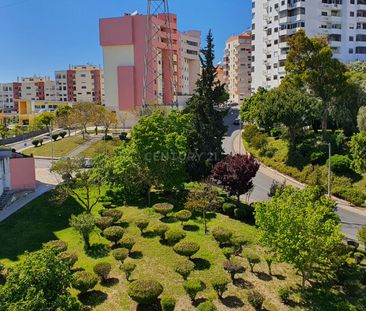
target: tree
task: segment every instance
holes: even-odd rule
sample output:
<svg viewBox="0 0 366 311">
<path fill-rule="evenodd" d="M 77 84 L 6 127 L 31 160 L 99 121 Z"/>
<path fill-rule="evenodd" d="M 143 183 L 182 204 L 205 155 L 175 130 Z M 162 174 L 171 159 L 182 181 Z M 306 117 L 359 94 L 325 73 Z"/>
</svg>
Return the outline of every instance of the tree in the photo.
<svg viewBox="0 0 366 311">
<path fill-rule="evenodd" d="M 5 285 L 0 286 L 0 311 L 17 310 L 37 311 L 42 310 L 58 310 L 73 311 L 80 310 L 80 306 L 76 298 L 72 296 L 69 290 L 71 284 L 72 276 L 69 266 L 60 259 L 55 251 L 49 248 L 47 248 L 31 253 L 26 253 L 23 259 L 12 267 L 9 271 Z"/>
<path fill-rule="evenodd" d="M 352 166 L 355 171 L 361 174 L 366 172 L 366 132 L 362 132 L 352 136 L 351 140 L 349 144 L 350 148 L 350 152 L 352 156 L 353 160 L 352 161 Z"/>
<path fill-rule="evenodd" d="M 347 68 L 351 71 L 357 72 L 360 73 L 366 73 L 366 66 L 365 62 L 361 61 L 355 61 L 357 62 L 352 62 L 347 65 Z"/>
<path fill-rule="evenodd" d="M 226 190 L 229 191 L 230 195 L 236 195 L 238 204 L 240 201 L 240 196 L 250 191 L 253 187 L 253 179 L 256 175 L 260 165 L 258 161 L 253 157 L 249 155 L 240 155 L 238 154 L 233 156 L 229 155 L 223 160 L 219 162 L 214 166 L 211 177 L 214 182 L 221 186 Z"/>
<path fill-rule="evenodd" d="M 319 195 L 317 189 L 309 187 L 304 190 L 299 190 L 291 187 L 287 187 L 281 192 L 277 192 L 271 201 L 262 202 L 255 204 L 256 218 L 256 223 L 260 230 L 260 237 L 263 244 L 273 251 L 279 261 L 284 261 L 292 264 L 301 272 L 302 278 L 302 288 L 310 277 L 315 277 L 314 273 L 320 271 L 324 274 L 329 273 L 339 262 L 342 258 L 339 251 L 343 239 L 339 217 L 334 213 L 335 201 Z"/>
<path fill-rule="evenodd" d="M 323 140 L 325 140 L 328 127 L 328 121 L 331 111 L 336 103 L 335 99 L 342 93 L 346 79 L 345 75 L 346 67 L 338 60 L 333 58 L 333 53 L 325 38 L 308 38 L 303 30 L 298 30 L 288 41 L 290 50 L 287 56 L 285 68 L 288 74 L 285 80 L 294 82 L 298 86 L 310 91 L 310 94 L 321 100 L 321 114 L 322 132 Z"/>
<path fill-rule="evenodd" d="M 358 232 L 358 237 L 359 241 L 363 243 L 366 248 L 366 225 L 365 225 L 361 227 Z"/>
<path fill-rule="evenodd" d="M 101 195 L 101 187 L 103 184 L 104 176 L 99 174 L 97 169 L 93 168 L 86 170 L 83 167 L 84 159 L 80 158 L 66 158 L 53 163 L 50 171 L 60 176 L 63 181 L 57 188 L 57 193 L 59 201 L 63 201 L 70 195 L 75 196 L 86 209 L 87 213 L 91 213 L 93 207 L 100 201 Z"/>
<path fill-rule="evenodd" d="M 364 132 L 366 132 L 366 106 L 364 106 L 359 109 L 357 117 L 357 124 L 359 131 Z"/>
<path fill-rule="evenodd" d="M 92 118 L 91 120 L 93 124 L 95 127 L 95 135 L 98 135 L 98 126 L 102 125 L 102 121 L 103 115 L 104 115 L 106 111 L 105 107 L 101 106 L 99 106 L 95 105 L 93 110 L 92 113 Z"/>
<path fill-rule="evenodd" d="M 187 167 L 190 177 L 197 180 L 201 179 L 209 174 L 214 163 L 221 160 L 223 152 L 222 147 L 222 141 L 226 131 L 223 120 L 225 113 L 219 110 L 218 107 L 225 99 L 226 93 L 224 87 L 216 78 L 216 68 L 213 63 L 215 58 L 214 51 L 213 37 L 210 30 L 206 39 L 206 46 L 201 52 L 201 74 L 196 86 L 194 94 L 188 102 L 184 113 L 189 114 L 193 125 L 189 138 L 188 144 L 189 148 L 189 156 L 187 160 Z"/>
<path fill-rule="evenodd" d="M 218 199 L 218 193 L 213 187 L 213 186 L 207 183 L 199 183 L 190 190 L 184 207 L 188 210 L 201 212 L 202 214 L 204 225 L 204 229 L 205 235 L 208 231 L 207 226 L 207 212 L 212 211 L 216 211 L 220 207 L 220 203 Z"/>
<path fill-rule="evenodd" d="M 59 127 L 61 127 L 67 129 L 69 137 L 71 134 L 71 128 L 73 125 L 72 110 L 71 106 L 67 105 L 60 105 L 62 106 L 58 106 L 55 112 L 57 122 Z"/>
<path fill-rule="evenodd" d="M 36 117 L 34 123 L 40 127 L 46 127 L 49 133 L 51 130 L 51 125 L 53 121 L 55 118 L 55 114 L 51 112 L 43 112 L 43 113 L 37 116 Z"/>
<path fill-rule="evenodd" d="M 70 221 L 70 226 L 80 233 L 82 237 L 85 244 L 85 246 L 88 250 L 90 247 L 90 235 L 94 229 L 95 228 L 95 224 L 93 216 L 89 213 L 82 213 L 84 214 L 76 215 L 72 215 Z"/>
<path fill-rule="evenodd" d="M 118 121 L 117 118 L 116 113 L 110 110 L 104 108 L 103 112 L 100 119 L 100 123 L 104 128 L 104 135 L 107 136 L 110 128 L 112 125 L 116 125 Z"/>
<path fill-rule="evenodd" d="M 72 116 L 75 123 L 76 124 L 80 125 L 83 134 L 83 138 L 85 139 L 85 135 L 87 132 L 87 126 L 93 121 L 93 117 L 95 113 L 95 104 L 93 103 L 85 102 L 83 103 L 78 103 L 73 106 L 72 111 Z"/>
<path fill-rule="evenodd" d="M 0 135 L 3 140 L 9 135 L 9 129 L 6 124 L 0 124 Z"/>
<path fill-rule="evenodd" d="M 158 282 L 154 280 L 135 280 L 129 284 L 128 293 L 129 296 L 140 305 L 149 306 L 154 305 L 163 291 L 163 286 Z"/>
</svg>

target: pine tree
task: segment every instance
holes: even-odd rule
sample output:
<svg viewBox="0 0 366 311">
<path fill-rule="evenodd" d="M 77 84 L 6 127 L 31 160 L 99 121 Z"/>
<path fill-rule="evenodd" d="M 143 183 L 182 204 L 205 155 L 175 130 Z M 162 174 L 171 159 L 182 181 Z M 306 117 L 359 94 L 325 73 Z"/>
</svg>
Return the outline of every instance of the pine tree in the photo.
<svg viewBox="0 0 366 311">
<path fill-rule="evenodd" d="M 226 97 L 226 93 L 224 87 L 216 78 L 216 68 L 214 65 L 214 48 L 212 32 L 210 30 L 206 38 L 207 45 L 203 50 L 202 48 L 200 57 L 202 69 L 200 79 L 197 81 L 195 93 L 189 101 L 185 112 L 190 114 L 193 126 L 189 139 L 189 155 L 187 161 L 187 170 L 191 178 L 197 180 L 208 176 L 213 165 L 222 159 L 223 150 L 222 149 L 222 141 L 226 131 L 223 120 L 225 113 L 218 109 L 219 105 L 225 101 Z"/>
</svg>

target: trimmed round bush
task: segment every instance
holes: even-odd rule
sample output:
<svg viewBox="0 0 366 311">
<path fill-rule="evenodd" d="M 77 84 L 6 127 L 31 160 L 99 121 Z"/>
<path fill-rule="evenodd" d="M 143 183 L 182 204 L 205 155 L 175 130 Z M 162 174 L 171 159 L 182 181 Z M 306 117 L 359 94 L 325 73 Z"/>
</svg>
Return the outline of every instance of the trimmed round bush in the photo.
<svg viewBox="0 0 366 311">
<path fill-rule="evenodd" d="M 247 245 L 248 243 L 248 239 L 247 241 L 246 237 L 239 235 L 234 235 L 231 239 L 231 243 L 233 246 L 235 251 L 235 255 L 238 255 L 242 253 L 243 246 Z"/>
<path fill-rule="evenodd" d="M 74 265 L 78 259 L 78 255 L 77 257 L 76 253 L 65 251 L 63 252 L 61 252 L 58 256 L 61 260 L 69 265 L 69 267 L 75 266 Z"/>
<path fill-rule="evenodd" d="M 135 244 L 136 242 L 133 238 L 129 237 L 123 237 L 119 242 L 122 248 L 128 249 L 130 252 L 131 250 Z"/>
<path fill-rule="evenodd" d="M 215 305 L 211 301 L 208 301 L 204 302 L 198 305 L 197 309 L 195 310 L 200 311 L 217 311 L 217 309 Z"/>
<path fill-rule="evenodd" d="M 310 158 L 310 163 L 314 165 L 321 165 L 325 164 L 327 157 L 326 153 L 321 151 L 317 151 L 319 152 L 315 152 L 311 153 Z"/>
<path fill-rule="evenodd" d="M 94 273 L 100 277 L 102 281 L 106 281 L 104 280 L 108 279 L 108 276 L 111 271 L 112 268 L 110 263 L 105 262 L 101 262 L 96 264 L 93 269 Z"/>
<path fill-rule="evenodd" d="M 119 139 L 122 141 L 126 140 L 127 138 L 128 133 L 126 132 L 121 132 L 119 135 Z"/>
<path fill-rule="evenodd" d="M 112 256 L 117 260 L 122 262 L 127 258 L 129 254 L 129 250 L 125 248 L 117 248 L 119 249 L 114 249 L 112 252 Z"/>
<path fill-rule="evenodd" d="M 36 147 L 38 147 L 39 143 L 40 145 L 39 140 L 36 139 L 32 141 L 32 144 Z"/>
<path fill-rule="evenodd" d="M 363 260 L 365 256 L 364 255 L 364 254 L 360 252 L 356 252 L 354 255 L 354 257 L 356 264 L 360 264 Z"/>
<path fill-rule="evenodd" d="M 181 241 L 183 242 L 180 242 L 173 247 L 173 249 L 177 254 L 191 258 L 191 257 L 199 251 L 200 247 L 197 243 L 193 242 L 187 242 Z"/>
<path fill-rule="evenodd" d="M 183 284 L 183 286 L 186 292 L 192 301 L 194 301 L 196 297 L 197 294 L 202 291 L 207 287 L 205 285 L 201 280 L 197 279 L 190 279 Z"/>
<path fill-rule="evenodd" d="M 223 249 L 222 247 L 222 252 L 224 256 L 228 259 L 232 258 L 230 257 L 235 254 L 235 251 L 233 247 L 224 247 Z"/>
<path fill-rule="evenodd" d="M 169 229 L 165 234 L 165 238 L 168 243 L 172 245 L 176 244 L 177 243 L 181 240 L 186 237 L 186 233 L 184 231 L 177 229 Z"/>
<path fill-rule="evenodd" d="M 128 280 L 129 282 L 129 279 L 132 273 L 135 269 L 136 268 L 136 264 L 128 262 L 123 263 L 120 267 L 120 268 L 125 274 L 127 282 Z"/>
<path fill-rule="evenodd" d="M 336 155 L 331 156 L 330 160 L 331 162 L 331 170 L 336 174 L 343 175 L 351 172 L 351 164 L 352 162 L 348 156 L 340 155 L 336 154 Z M 328 159 L 327 164 L 328 166 L 329 161 Z"/>
<path fill-rule="evenodd" d="M 82 293 L 84 293 L 94 288 L 98 282 L 98 279 L 96 275 L 85 271 L 78 271 L 80 272 L 76 272 L 73 276 L 72 284 L 73 288 L 77 289 L 78 290 Z"/>
<path fill-rule="evenodd" d="M 229 230 L 225 228 L 219 227 L 212 229 L 212 233 L 216 241 L 219 242 L 220 246 L 224 245 L 222 244 L 226 244 L 231 241 L 230 240 L 232 236 L 232 232 Z"/>
<path fill-rule="evenodd" d="M 123 216 L 123 212 L 119 210 L 115 209 L 105 209 L 107 210 L 103 210 L 101 215 L 105 217 L 110 217 L 112 218 L 114 223 L 118 222 L 122 217 Z"/>
<path fill-rule="evenodd" d="M 222 205 L 223 212 L 225 215 L 232 216 L 234 215 L 234 211 L 236 207 L 236 205 L 231 203 L 227 203 L 227 202 Z"/>
<path fill-rule="evenodd" d="M 290 301 L 290 297 L 292 292 L 291 288 L 287 287 L 282 287 L 284 288 L 280 288 L 278 292 L 280 300 L 285 304 L 289 303 Z"/>
<path fill-rule="evenodd" d="M 184 222 L 186 222 L 192 217 L 192 213 L 190 211 L 186 210 L 182 210 L 178 212 L 175 215 L 176 218 L 180 221 L 181 221 L 181 222 L 183 226 Z"/>
<path fill-rule="evenodd" d="M 152 280 L 135 280 L 129 284 L 128 295 L 136 302 L 141 305 L 151 305 L 157 302 L 158 297 L 160 296 L 163 291 L 163 286 L 159 282 Z"/>
<path fill-rule="evenodd" d="M 253 273 L 254 272 L 254 268 L 256 264 L 260 263 L 260 258 L 257 254 L 252 251 L 248 251 L 244 254 L 249 264 L 251 272 Z"/>
<path fill-rule="evenodd" d="M 113 140 L 113 137 L 110 135 L 104 135 L 102 138 L 103 141 L 109 141 Z"/>
<path fill-rule="evenodd" d="M 165 239 L 165 233 L 170 229 L 168 225 L 160 223 L 161 224 L 156 225 L 153 230 L 155 234 L 161 238 L 161 239 Z"/>
<path fill-rule="evenodd" d="M 253 290 L 248 293 L 248 300 L 251 305 L 256 309 L 254 310 L 261 310 L 264 302 L 264 298 L 262 294 L 257 291 Z"/>
<path fill-rule="evenodd" d="M 172 204 L 168 203 L 158 203 L 154 205 L 153 208 L 155 211 L 156 212 L 160 214 L 165 218 L 169 213 L 173 211 L 174 207 Z"/>
<path fill-rule="evenodd" d="M 178 263 L 175 269 L 176 272 L 182 276 L 185 281 L 189 275 L 194 269 L 195 265 L 191 261 L 187 260 L 185 260 Z"/>
<path fill-rule="evenodd" d="M 226 261 L 225 261 L 223 265 L 224 269 L 230 274 L 232 280 L 235 280 L 235 276 L 236 274 L 245 272 L 245 268 L 238 262 L 235 260 L 231 259 Z"/>
<path fill-rule="evenodd" d="M 161 305 L 162 311 L 174 311 L 176 303 L 176 299 L 172 297 L 162 297 L 161 300 Z"/>
<path fill-rule="evenodd" d="M 46 243 L 45 242 L 45 246 L 50 248 L 54 250 L 58 253 L 61 253 L 66 251 L 68 247 L 68 245 L 65 241 L 59 240 L 53 240 Z"/>
<path fill-rule="evenodd" d="M 121 227 L 115 226 L 113 226 L 108 228 L 103 231 L 103 236 L 108 240 L 115 243 L 116 246 L 118 242 L 123 236 L 124 232 L 124 231 Z"/>
<path fill-rule="evenodd" d="M 223 276 L 216 276 L 211 282 L 213 288 L 216 292 L 219 298 L 222 299 L 223 294 L 227 289 L 227 287 L 229 283 L 230 282 L 228 278 Z"/>
<path fill-rule="evenodd" d="M 109 227 L 113 225 L 114 221 L 112 217 L 107 216 L 103 216 L 95 220 L 95 224 L 99 229 L 103 231 L 104 230 Z"/>
<path fill-rule="evenodd" d="M 135 221 L 136 226 L 138 227 L 141 232 L 142 234 L 147 227 L 148 227 L 149 223 L 149 221 L 145 219 L 140 219 Z"/>
<path fill-rule="evenodd" d="M 58 133 L 56 134 L 52 134 L 51 136 L 52 140 L 56 141 L 58 139 L 59 135 Z"/>
<path fill-rule="evenodd" d="M 67 134 L 67 132 L 65 131 L 63 131 L 59 133 L 59 136 L 63 139 Z"/>
</svg>

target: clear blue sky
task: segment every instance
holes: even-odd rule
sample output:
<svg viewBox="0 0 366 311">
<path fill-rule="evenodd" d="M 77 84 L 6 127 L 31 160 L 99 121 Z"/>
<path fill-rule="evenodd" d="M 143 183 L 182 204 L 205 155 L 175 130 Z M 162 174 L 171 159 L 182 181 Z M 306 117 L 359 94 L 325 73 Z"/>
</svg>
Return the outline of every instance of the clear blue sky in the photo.
<svg viewBox="0 0 366 311">
<path fill-rule="evenodd" d="M 54 70 L 67 69 L 70 64 L 84 64 L 88 62 L 98 65 L 102 65 L 102 52 L 99 45 L 98 24 L 99 18 L 119 16 L 126 12 L 137 10 L 141 13 L 146 13 L 146 0 L 0 0 L 0 82 L 11 82 L 19 76 L 46 75 L 53 77 Z M 204 36 L 211 27 L 215 38 L 217 61 L 222 57 L 225 41 L 229 36 L 247 30 L 251 23 L 251 0 L 170 0 L 170 11 L 178 15 L 178 26 L 180 30 L 198 29 L 202 31 Z"/>
</svg>

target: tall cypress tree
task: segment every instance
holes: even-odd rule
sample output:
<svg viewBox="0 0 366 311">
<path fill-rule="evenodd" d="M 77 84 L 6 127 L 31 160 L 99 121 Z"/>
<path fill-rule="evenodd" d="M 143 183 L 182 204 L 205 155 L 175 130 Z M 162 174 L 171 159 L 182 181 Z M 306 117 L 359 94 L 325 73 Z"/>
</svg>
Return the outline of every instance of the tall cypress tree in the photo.
<svg viewBox="0 0 366 311">
<path fill-rule="evenodd" d="M 210 29 L 206 39 L 206 47 L 202 49 L 200 57 L 202 69 L 200 78 L 197 82 L 195 92 L 187 104 L 185 112 L 190 114 L 193 126 L 189 139 L 189 156 L 187 160 L 187 171 L 192 179 L 198 180 L 208 176 L 213 165 L 222 159 L 223 152 L 222 147 L 222 141 L 226 131 L 223 120 L 226 113 L 218 109 L 219 104 L 226 100 L 226 93 L 224 87 L 216 78 L 216 68 L 214 65 L 214 46 L 212 33 Z"/>
</svg>

